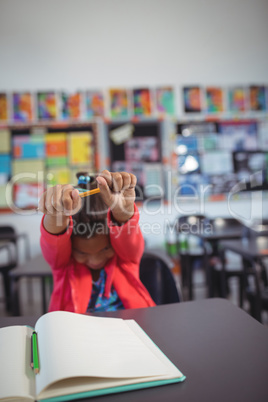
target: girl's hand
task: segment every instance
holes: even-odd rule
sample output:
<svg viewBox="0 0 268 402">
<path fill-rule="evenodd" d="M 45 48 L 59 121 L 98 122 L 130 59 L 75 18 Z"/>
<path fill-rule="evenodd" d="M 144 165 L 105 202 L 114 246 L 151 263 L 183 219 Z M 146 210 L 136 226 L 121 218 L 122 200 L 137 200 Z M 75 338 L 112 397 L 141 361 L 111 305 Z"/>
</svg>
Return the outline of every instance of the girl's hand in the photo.
<svg viewBox="0 0 268 402">
<path fill-rule="evenodd" d="M 111 210 L 114 219 L 119 223 L 124 223 L 130 219 L 134 214 L 135 186 L 137 181 L 136 176 L 130 173 L 124 172 L 109 172 L 108 170 L 104 170 L 96 179 L 98 183 L 100 189 L 100 193 L 104 202 Z"/>
<path fill-rule="evenodd" d="M 73 186 L 68 184 L 69 185 L 57 185 L 53 187 L 47 189 L 43 194 L 40 199 L 38 206 L 40 211 L 47 215 L 58 217 L 61 216 L 68 216 L 73 215 L 78 212 L 82 205 L 78 190 L 73 188 Z"/>
</svg>

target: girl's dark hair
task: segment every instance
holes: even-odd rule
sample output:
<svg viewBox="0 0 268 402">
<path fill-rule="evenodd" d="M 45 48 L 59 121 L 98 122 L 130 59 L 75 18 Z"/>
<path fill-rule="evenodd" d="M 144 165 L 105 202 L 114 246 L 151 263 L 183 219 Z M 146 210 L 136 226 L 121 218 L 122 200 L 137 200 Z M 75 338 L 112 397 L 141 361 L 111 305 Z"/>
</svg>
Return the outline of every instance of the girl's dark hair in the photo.
<svg viewBox="0 0 268 402">
<path fill-rule="evenodd" d="M 109 234 L 107 223 L 107 213 L 108 209 L 106 205 L 102 199 L 99 193 L 91 195 L 82 198 L 82 207 L 78 213 L 73 216 L 73 229 L 72 236 L 77 236 L 89 238 L 97 234 Z M 85 172 L 80 172 L 76 174 L 78 180 L 78 184 L 75 188 L 84 190 L 88 191 L 97 188 L 97 182 L 94 176 L 89 175 L 89 173 Z"/>
</svg>

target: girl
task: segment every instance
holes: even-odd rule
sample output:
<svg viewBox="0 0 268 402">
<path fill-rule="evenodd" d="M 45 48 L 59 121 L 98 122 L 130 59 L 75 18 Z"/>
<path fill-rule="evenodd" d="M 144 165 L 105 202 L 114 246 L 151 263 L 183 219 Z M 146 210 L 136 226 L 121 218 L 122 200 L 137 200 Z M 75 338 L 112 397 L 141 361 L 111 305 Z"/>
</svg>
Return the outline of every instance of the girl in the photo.
<svg viewBox="0 0 268 402">
<path fill-rule="evenodd" d="M 133 308 L 146 307 L 155 305 L 148 292 L 139 279 L 139 264 L 144 248 L 144 241 L 138 224 L 139 216 L 138 210 L 134 203 L 136 179 L 134 175 L 124 172 L 112 173 L 105 170 L 94 179 L 86 174 L 80 174 L 78 180 L 79 187 L 83 189 L 91 189 L 99 187 L 101 193 L 81 198 L 77 189 L 70 185 L 58 185 L 47 190 L 42 196 L 39 202 L 39 208 L 44 214 L 41 225 L 41 247 L 44 257 L 51 267 L 53 275 L 54 287 L 50 302 L 49 311 L 58 310 L 63 310 L 81 313 L 100 311 L 109 311 L 126 308 Z"/>
</svg>

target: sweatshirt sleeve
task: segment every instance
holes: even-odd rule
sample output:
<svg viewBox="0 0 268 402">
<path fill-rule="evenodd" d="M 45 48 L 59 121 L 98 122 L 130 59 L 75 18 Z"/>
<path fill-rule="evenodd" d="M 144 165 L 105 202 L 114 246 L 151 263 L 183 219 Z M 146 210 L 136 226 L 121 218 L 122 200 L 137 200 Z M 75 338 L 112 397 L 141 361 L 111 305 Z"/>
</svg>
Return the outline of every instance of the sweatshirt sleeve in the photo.
<svg viewBox="0 0 268 402">
<path fill-rule="evenodd" d="M 73 222 L 71 216 L 70 219 L 69 225 L 66 231 L 62 234 L 57 235 L 51 234 L 45 230 L 43 223 L 44 215 L 41 222 L 41 234 L 40 243 L 42 252 L 45 259 L 48 263 L 51 266 L 52 270 L 58 268 L 65 267 L 70 260 L 72 251 L 71 241 L 71 237 L 73 226 Z"/>
<path fill-rule="evenodd" d="M 121 226 L 116 225 L 112 221 L 111 212 L 109 209 L 108 216 L 108 223 L 110 234 L 110 238 L 111 244 L 119 258 L 126 262 L 129 261 L 135 263 L 139 263 L 143 253 L 144 249 L 144 239 L 140 229 L 139 222 L 139 213 L 138 209 L 134 203 L 134 214 L 131 219 Z"/>
</svg>

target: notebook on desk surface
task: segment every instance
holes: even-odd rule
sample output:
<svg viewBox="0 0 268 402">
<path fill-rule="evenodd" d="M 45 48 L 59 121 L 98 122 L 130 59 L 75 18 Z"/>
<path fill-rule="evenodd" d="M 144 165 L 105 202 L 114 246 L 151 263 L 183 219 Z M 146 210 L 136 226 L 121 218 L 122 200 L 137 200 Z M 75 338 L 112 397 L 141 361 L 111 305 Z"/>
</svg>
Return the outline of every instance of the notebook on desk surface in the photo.
<svg viewBox="0 0 268 402">
<path fill-rule="evenodd" d="M 58 311 L 45 314 L 39 318 L 35 326 L 38 342 L 39 373 L 35 374 L 31 366 L 31 337 L 34 329 L 26 326 L 11 326 L 0 329 L 0 353 L 1 357 L 0 368 L 0 400 L 33 400 L 62 401 L 150 387 L 183 381 L 185 377 L 180 371 L 163 353 L 134 320 L 125 320 L 117 318 L 110 318 L 96 317 Z"/>
</svg>

